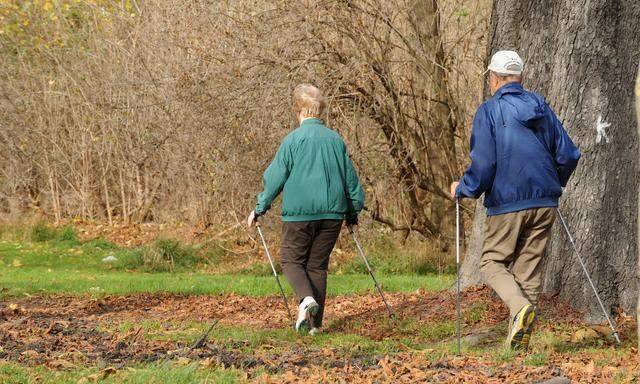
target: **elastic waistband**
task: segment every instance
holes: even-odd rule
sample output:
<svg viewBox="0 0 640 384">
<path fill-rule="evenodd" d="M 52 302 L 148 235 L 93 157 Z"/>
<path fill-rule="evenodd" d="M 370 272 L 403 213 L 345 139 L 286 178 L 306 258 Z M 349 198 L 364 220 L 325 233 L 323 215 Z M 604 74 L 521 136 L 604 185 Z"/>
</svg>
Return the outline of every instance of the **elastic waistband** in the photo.
<svg viewBox="0 0 640 384">
<path fill-rule="evenodd" d="M 491 216 L 515 212 L 527 209 L 535 208 L 554 207 L 558 207 L 558 198 L 552 197 L 550 198 L 540 198 L 528 200 L 523 200 L 510 203 L 506 203 L 498 206 L 492 207 L 487 207 L 487 216 Z"/>
<path fill-rule="evenodd" d="M 282 221 L 292 222 L 301 221 L 314 221 L 327 219 L 342 220 L 345 218 L 345 214 L 341 213 L 322 213 L 324 214 L 302 215 L 288 216 L 282 215 L 281 217 Z"/>
</svg>

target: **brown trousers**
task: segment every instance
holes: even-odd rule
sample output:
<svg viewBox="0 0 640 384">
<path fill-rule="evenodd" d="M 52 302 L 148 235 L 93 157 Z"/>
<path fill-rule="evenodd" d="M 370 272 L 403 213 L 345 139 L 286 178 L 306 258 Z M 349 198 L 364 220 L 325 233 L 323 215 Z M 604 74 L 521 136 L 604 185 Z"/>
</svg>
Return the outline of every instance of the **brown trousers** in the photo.
<svg viewBox="0 0 640 384">
<path fill-rule="evenodd" d="M 284 274 L 299 300 L 309 296 L 313 297 L 319 305 L 319 310 L 312 320 L 312 326 L 319 328 L 322 324 L 326 294 L 327 273 L 329 262 L 329 258 L 341 230 L 342 220 L 318 220 L 316 221 L 292 222 L 283 222 L 282 229 L 281 263 Z"/>
<path fill-rule="evenodd" d="M 496 292 L 509 308 L 512 317 L 524 306 L 528 304 L 536 305 L 541 286 L 542 273 L 541 262 L 555 217 L 555 208 L 535 208 L 521 211 L 487 217 L 486 228 L 486 233 L 481 262 L 481 271 L 486 281 Z"/>
</svg>

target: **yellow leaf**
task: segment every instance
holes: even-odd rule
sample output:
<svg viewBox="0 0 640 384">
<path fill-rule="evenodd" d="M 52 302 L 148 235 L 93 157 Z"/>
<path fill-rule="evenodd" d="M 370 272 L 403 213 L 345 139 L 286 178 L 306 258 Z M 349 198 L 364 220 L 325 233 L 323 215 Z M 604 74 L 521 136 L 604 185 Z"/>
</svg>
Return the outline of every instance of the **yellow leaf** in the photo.
<svg viewBox="0 0 640 384">
<path fill-rule="evenodd" d="M 597 339 L 598 337 L 598 333 L 594 330 L 590 328 L 580 328 L 576 332 L 575 331 L 571 337 L 571 342 L 573 343 L 577 343 L 584 342 L 590 340 Z"/>
<path fill-rule="evenodd" d="M 21 267 L 22 265 L 21 261 L 18 259 L 14 259 L 12 263 L 12 266 L 15 267 Z"/>
<path fill-rule="evenodd" d="M 189 364 L 191 361 L 192 360 L 186 357 L 181 357 L 176 360 L 176 364 L 184 366 Z"/>
<path fill-rule="evenodd" d="M 28 350 L 21 352 L 20 355 L 24 356 L 30 359 L 34 359 L 39 357 L 40 356 L 38 352 L 34 350 Z"/>
<path fill-rule="evenodd" d="M 50 368 L 54 369 L 65 370 L 69 370 L 73 368 L 74 368 L 74 364 L 72 362 L 62 359 L 58 359 L 48 362 L 47 364 Z"/>
<path fill-rule="evenodd" d="M 8 307 L 13 311 L 15 311 L 18 307 L 18 305 L 14 303 L 10 303 Z"/>
</svg>

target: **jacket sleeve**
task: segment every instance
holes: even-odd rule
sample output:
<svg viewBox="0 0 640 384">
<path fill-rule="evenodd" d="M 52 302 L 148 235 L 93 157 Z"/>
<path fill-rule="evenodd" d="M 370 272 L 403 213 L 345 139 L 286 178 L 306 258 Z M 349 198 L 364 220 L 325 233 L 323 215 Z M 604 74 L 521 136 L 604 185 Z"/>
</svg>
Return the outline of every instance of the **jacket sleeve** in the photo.
<svg viewBox="0 0 640 384">
<path fill-rule="evenodd" d="M 357 223 L 357 217 L 360 211 L 364 208 L 365 200 L 365 196 L 363 188 L 356 172 L 345 145 L 343 147 L 343 153 L 346 171 L 345 173 L 347 205 L 346 219 L 347 223 Z"/>
<path fill-rule="evenodd" d="M 548 105 L 546 105 L 547 110 L 550 117 L 551 128 L 553 132 L 552 154 L 554 158 L 559 180 L 562 187 L 565 187 L 570 177 L 576 168 L 581 155 L 581 154 L 568 135 L 562 124 Z"/>
<path fill-rule="evenodd" d="M 476 113 L 473 123 L 470 144 L 471 150 L 470 154 L 471 160 L 471 164 L 465 172 L 456 190 L 456 196 L 461 197 L 478 198 L 485 192 L 491 188 L 494 180 L 496 169 L 496 148 L 493 124 L 486 109 L 486 104 L 482 104 Z"/>
<path fill-rule="evenodd" d="M 263 174 L 263 184 L 264 188 L 257 198 L 257 204 L 255 208 L 256 214 L 263 215 L 271 206 L 274 200 L 281 192 L 289 176 L 292 165 L 292 150 L 289 137 L 284 139 L 271 163 Z"/>
</svg>

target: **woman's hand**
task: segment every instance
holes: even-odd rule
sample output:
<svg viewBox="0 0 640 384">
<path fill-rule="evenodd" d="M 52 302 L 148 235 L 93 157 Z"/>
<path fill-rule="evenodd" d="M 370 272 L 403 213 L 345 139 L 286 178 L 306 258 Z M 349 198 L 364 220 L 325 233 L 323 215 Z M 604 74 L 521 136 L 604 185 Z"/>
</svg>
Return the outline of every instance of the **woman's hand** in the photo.
<svg viewBox="0 0 640 384">
<path fill-rule="evenodd" d="M 252 227 L 253 225 L 257 224 L 257 220 L 258 216 L 256 216 L 255 211 L 251 211 L 247 219 L 247 225 L 248 227 Z"/>
</svg>

